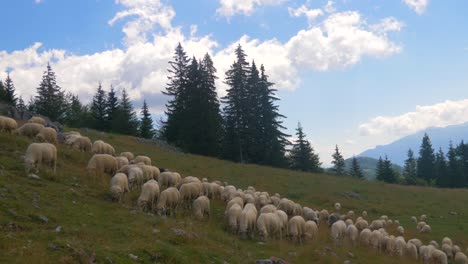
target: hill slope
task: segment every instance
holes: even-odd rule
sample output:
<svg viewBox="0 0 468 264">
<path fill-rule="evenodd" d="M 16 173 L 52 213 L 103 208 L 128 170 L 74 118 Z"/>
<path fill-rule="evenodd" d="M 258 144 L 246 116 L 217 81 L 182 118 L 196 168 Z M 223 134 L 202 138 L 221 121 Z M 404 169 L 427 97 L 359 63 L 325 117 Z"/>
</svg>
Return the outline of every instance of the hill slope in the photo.
<svg viewBox="0 0 468 264">
<path fill-rule="evenodd" d="M 176 218 L 159 217 L 134 210 L 139 193 L 135 191 L 126 196 L 123 204 L 111 203 L 108 198 L 109 177 L 95 178 L 86 175 L 85 168 L 91 154 L 72 151 L 59 146 L 58 176 L 52 176 L 45 170 L 40 171 L 41 180 L 30 179 L 25 176 L 20 158 L 30 141 L 24 138 L 0 134 L 0 224 L 0 263 L 89 263 L 94 260 L 99 263 L 135 263 L 128 254 L 137 255 L 139 263 L 252 263 L 257 259 L 273 256 L 285 259 L 291 263 L 341 263 L 350 258 L 347 252 L 353 252 L 352 263 L 412 263 L 409 259 L 389 257 L 360 246 L 354 247 L 347 245 L 335 248 L 331 240 L 326 226 L 320 225 L 319 241 L 296 246 L 287 240 L 259 243 L 257 238 L 244 241 L 224 230 L 223 217 L 224 205 L 217 201 L 212 201 L 212 217 L 206 221 L 194 221 L 189 217 L 190 213 L 180 209 Z M 344 211 L 351 210 L 358 212 L 366 209 L 370 218 L 376 218 L 383 214 L 400 221 L 405 227 L 407 239 L 415 236 L 415 226 L 409 221 L 412 215 L 427 214 L 433 230 L 432 234 L 416 235 L 426 242 L 433 239 L 440 241 L 446 234 L 464 249 L 467 245 L 468 215 L 468 191 L 399 186 L 317 174 L 303 173 L 252 165 L 241 165 L 206 157 L 162 151 L 151 145 L 138 143 L 135 138 L 115 135 L 81 131 L 93 140 L 100 138 L 113 144 L 117 152 L 129 151 L 150 156 L 158 166 L 178 171 L 183 175 L 193 175 L 226 181 L 244 189 L 249 185 L 271 193 L 277 192 L 306 206 L 318 209 L 331 209 L 334 202 L 341 202 Z M 458 215 L 451 215 L 449 211 L 456 211 Z M 394 227 L 388 230 L 394 234 Z"/>
<path fill-rule="evenodd" d="M 369 180 L 374 180 L 376 177 L 376 168 L 378 163 L 378 159 L 367 157 L 356 157 L 360 167 L 362 170 L 365 178 Z M 345 160 L 346 170 L 349 171 L 352 165 L 352 158 L 349 158 Z M 400 173 L 402 172 L 402 167 L 398 165 L 394 164 L 393 164 L 392 168 L 396 171 Z"/>
<path fill-rule="evenodd" d="M 442 128 L 438 127 L 430 128 L 402 138 L 386 145 L 380 145 L 372 149 L 367 150 L 357 155 L 360 157 L 369 157 L 377 159 L 386 155 L 395 164 L 403 165 L 404 161 L 407 157 L 407 152 L 410 147 L 417 157 L 424 133 L 427 133 L 431 140 L 432 146 L 436 152 L 441 147 L 446 154 L 449 145 L 449 141 L 453 141 L 454 145 L 459 143 L 461 140 L 468 141 L 468 122 L 460 125 L 447 126 Z"/>
</svg>

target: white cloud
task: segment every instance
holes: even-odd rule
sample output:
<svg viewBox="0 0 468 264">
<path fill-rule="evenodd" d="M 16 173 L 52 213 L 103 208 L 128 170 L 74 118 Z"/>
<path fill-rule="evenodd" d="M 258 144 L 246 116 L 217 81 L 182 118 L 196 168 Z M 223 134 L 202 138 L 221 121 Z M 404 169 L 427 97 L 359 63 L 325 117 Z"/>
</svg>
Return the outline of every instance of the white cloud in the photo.
<svg viewBox="0 0 468 264">
<path fill-rule="evenodd" d="M 35 0 L 35 3 L 38 4 L 42 3 L 44 0 Z"/>
<path fill-rule="evenodd" d="M 327 13 L 332 13 L 336 12 L 336 10 L 335 3 L 332 1 L 328 1 L 324 8 Z"/>
<path fill-rule="evenodd" d="M 308 21 L 309 25 L 312 25 L 316 18 L 317 18 L 324 15 L 324 12 L 320 9 L 310 9 L 305 6 L 307 5 L 303 5 L 295 9 L 289 7 L 288 9 L 290 16 L 297 17 L 306 16 Z"/>
<path fill-rule="evenodd" d="M 216 10 L 217 15 L 223 16 L 229 18 L 235 15 L 245 15 L 250 16 L 255 10 L 255 9 L 261 6 L 268 6 L 279 5 L 286 1 L 284 0 L 220 0 L 221 7 Z"/>
<path fill-rule="evenodd" d="M 429 1 L 427 0 L 402 0 L 404 3 L 418 14 L 420 15 L 424 13 L 429 3 Z"/>
<path fill-rule="evenodd" d="M 379 116 L 359 126 L 359 131 L 361 136 L 369 137 L 370 136 L 384 136 L 390 141 L 416 132 L 431 127 L 443 127 L 468 122 L 468 99 L 456 101 L 449 100 L 432 105 L 422 106 L 416 106 L 416 110 L 397 116 Z"/>
</svg>

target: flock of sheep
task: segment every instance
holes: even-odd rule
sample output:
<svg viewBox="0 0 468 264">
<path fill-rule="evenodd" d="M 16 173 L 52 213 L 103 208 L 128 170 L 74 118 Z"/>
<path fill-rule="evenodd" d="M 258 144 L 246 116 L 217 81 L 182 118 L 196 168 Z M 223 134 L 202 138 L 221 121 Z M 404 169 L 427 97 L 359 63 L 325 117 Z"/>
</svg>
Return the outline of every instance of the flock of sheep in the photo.
<svg viewBox="0 0 468 264">
<path fill-rule="evenodd" d="M 224 212 L 226 227 L 233 233 L 245 238 L 257 234 L 263 240 L 288 238 L 297 243 L 317 240 L 319 227 L 328 229 L 331 237 L 337 246 L 347 242 L 354 246 L 359 244 L 393 256 L 406 256 L 416 259 L 420 259 L 425 263 L 447 263 L 451 260 L 458 264 L 468 264 L 468 257 L 446 236 L 441 242 L 441 247 L 435 240 L 426 245 L 416 238 L 405 240 L 405 230 L 398 220 L 391 220 L 385 215 L 375 220 L 369 221 L 366 210 L 357 218 L 353 210 L 341 215 L 341 206 L 338 202 L 334 206 L 334 212 L 330 213 L 325 209 L 320 211 L 303 206 L 277 194 L 271 195 L 267 192 L 260 192 L 251 186 L 243 190 L 219 181 L 208 182 L 206 178 L 200 179 L 193 176 L 182 177 L 179 173 L 157 168 L 147 156 L 135 156 L 130 152 L 123 152 L 116 156 L 114 147 L 100 139 L 92 143 L 88 137 L 81 136 L 78 132 L 65 133 L 65 145 L 77 150 L 95 153 L 87 164 L 88 173 L 92 175 L 108 174 L 112 176 L 110 183 L 110 192 L 113 200 L 120 202 L 125 194 L 133 190 L 141 191 L 137 203 L 140 210 L 154 212 L 160 215 L 173 215 L 179 207 L 191 209 L 195 218 L 200 220 L 210 215 L 210 200 L 216 199 L 221 200 L 227 205 Z M 45 127 L 45 121 L 41 118 L 34 117 L 18 129 L 15 119 L 0 116 L 0 131 L 31 137 L 43 143 L 33 143 L 28 146 L 24 161 L 27 174 L 33 169 L 37 172 L 40 164 L 47 164 L 55 170 L 57 158 L 57 132 L 52 128 Z M 414 215 L 411 219 L 420 233 L 430 233 L 432 228 L 427 223 L 427 215 L 422 215 L 418 220 Z M 396 234 L 392 235 L 386 230 L 391 227 L 395 228 Z"/>
</svg>

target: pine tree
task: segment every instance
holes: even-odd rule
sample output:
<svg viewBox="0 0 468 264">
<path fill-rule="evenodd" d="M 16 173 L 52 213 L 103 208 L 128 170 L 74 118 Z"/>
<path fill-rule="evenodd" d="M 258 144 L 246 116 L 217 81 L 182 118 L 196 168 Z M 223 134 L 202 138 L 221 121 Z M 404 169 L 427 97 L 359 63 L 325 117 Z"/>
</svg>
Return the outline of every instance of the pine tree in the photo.
<svg viewBox="0 0 468 264">
<path fill-rule="evenodd" d="M 9 73 L 8 72 L 4 85 L 4 96 L 3 101 L 11 105 L 16 106 L 17 100 L 15 93 L 15 88 L 12 80 Z"/>
<path fill-rule="evenodd" d="M 391 162 L 388 158 L 386 155 L 384 161 L 380 156 L 378 163 L 376 172 L 377 172 L 376 179 L 388 183 L 397 183 L 398 180 L 396 175 L 392 167 L 392 163 Z"/>
<path fill-rule="evenodd" d="M 106 94 L 102 87 L 101 83 L 99 83 L 98 88 L 95 95 L 94 95 L 91 107 L 92 126 L 96 129 L 101 131 L 105 130 L 108 126 L 107 127 L 106 104 L 107 106 L 106 98 Z"/>
<path fill-rule="evenodd" d="M 115 116 L 117 112 L 117 110 L 119 106 L 118 98 L 114 89 L 112 85 L 110 90 L 107 94 L 105 109 L 106 125 L 106 130 L 112 131 L 112 128 L 116 125 L 114 122 Z"/>
<path fill-rule="evenodd" d="M 46 116 L 53 120 L 62 121 L 66 108 L 66 103 L 65 94 L 61 87 L 57 85 L 56 80 L 56 76 L 51 67 L 49 63 L 47 66 L 47 70 L 44 72 L 41 83 L 37 89 L 37 94 L 33 102 L 29 103 L 36 113 Z"/>
<path fill-rule="evenodd" d="M 115 119 L 116 119 L 116 125 L 113 129 L 118 133 L 136 136 L 138 133 L 138 127 L 139 123 L 131 102 L 125 89 L 123 89 L 121 97 L 120 102 Z"/>
<path fill-rule="evenodd" d="M 334 165 L 332 169 L 332 170 L 335 175 L 342 176 L 346 174 L 345 167 L 345 162 L 343 157 L 339 151 L 337 144 L 335 148 L 335 152 L 332 156 L 333 159 L 332 164 Z"/>
<path fill-rule="evenodd" d="M 442 150 L 442 148 L 439 148 L 439 151 L 436 153 L 435 158 L 435 167 L 434 165 L 435 170 L 434 172 L 435 182 L 436 186 L 441 187 L 448 187 L 449 185 L 449 179 L 447 176 L 447 162 L 445 156 L 445 155 Z"/>
<path fill-rule="evenodd" d="M 154 134 L 155 134 L 153 125 L 153 121 L 149 112 L 146 100 L 144 100 L 141 112 L 141 118 L 139 130 L 139 133 L 141 137 L 149 139 L 153 138 Z"/>
<path fill-rule="evenodd" d="M 240 44 L 235 51 L 236 57 L 236 61 L 232 64 L 230 68 L 226 73 L 225 83 L 230 87 L 227 90 L 227 95 L 222 99 L 225 106 L 223 109 L 224 121 L 224 127 L 225 133 L 223 143 L 224 157 L 228 159 L 240 162 L 244 162 L 249 160 L 247 153 L 247 142 L 248 116 L 250 108 L 248 104 L 247 91 L 247 79 L 249 75 L 249 65 L 246 60 L 246 56 Z"/>
<path fill-rule="evenodd" d="M 468 178 L 468 144 L 466 144 L 462 140 L 458 146 L 457 146 L 455 151 L 458 163 L 458 173 L 454 174 L 453 177 L 452 187 L 457 188 L 463 188 L 468 187 L 467 185 L 468 181 L 467 176 Z"/>
<path fill-rule="evenodd" d="M 27 108 L 21 95 L 18 100 L 17 108 L 19 113 L 20 113 L 21 117 L 22 119 L 26 110 L 27 112 Z"/>
<path fill-rule="evenodd" d="M 351 167 L 349 172 L 348 174 L 353 177 L 362 179 L 364 176 L 359 164 L 359 163 L 355 156 L 353 156 L 352 161 Z"/>
<path fill-rule="evenodd" d="M 457 151 L 453 146 L 452 142 L 450 142 L 449 145 L 449 149 L 447 153 L 447 160 L 448 158 L 447 165 L 447 177 L 448 187 L 456 187 L 459 175 L 461 175 L 460 165 L 459 164 L 457 155 Z"/>
<path fill-rule="evenodd" d="M 88 111 L 86 107 L 82 105 L 77 95 L 71 95 L 70 98 L 69 107 L 66 116 L 65 124 L 70 127 L 76 127 L 74 128 L 83 127 L 87 125 L 90 118 L 88 115 Z"/>
<path fill-rule="evenodd" d="M 380 155 L 376 168 L 376 179 L 380 181 L 384 181 L 385 177 L 385 167 L 384 162 L 381 156 Z"/>
<path fill-rule="evenodd" d="M 426 133 L 422 140 L 422 142 L 419 153 L 419 157 L 417 163 L 417 176 L 422 179 L 426 180 L 428 183 L 435 178 L 434 171 L 435 157 L 431 142 L 429 137 Z"/>
<path fill-rule="evenodd" d="M 260 77 L 259 72 L 254 61 L 252 60 L 246 81 L 245 93 L 246 93 L 245 99 L 248 110 L 246 110 L 244 115 L 245 119 L 245 150 L 245 158 L 248 162 L 255 163 L 260 163 L 263 159 L 264 150 L 263 148 L 262 139 L 263 131 L 260 123 L 258 119 L 261 115 L 260 110 Z"/>
<path fill-rule="evenodd" d="M 32 113 L 36 113 L 35 101 L 34 97 L 31 96 L 29 99 L 27 107 L 28 111 Z"/>
<path fill-rule="evenodd" d="M 306 140 L 306 136 L 300 123 L 298 123 L 298 127 L 296 129 L 296 134 L 298 138 L 293 145 L 289 155 L 290 165 L 291 168 L 297 170 L 313 172 L 321 172 L 321 164 L 319 160 L 319 156 L 315 153 L 309 142 Z"/>
<path fill-rule="evenodd" d="M 0 102 L 6 101 L 6 93 L 4 85 L 2 80 L 0 78 Z"/>
<path fill-rule="evenodd" d="M 405 161 L 405 163 L 403 171 L 403 176 L 406 184 L 410 185 L 414 185 L 418 182 L 416 181 L 417 173 L 417 163 L 415 157 L 414 159 L 414 154 L 412 150 L 410 148 L 408 151 L 408 157 Z"/>
</svg>

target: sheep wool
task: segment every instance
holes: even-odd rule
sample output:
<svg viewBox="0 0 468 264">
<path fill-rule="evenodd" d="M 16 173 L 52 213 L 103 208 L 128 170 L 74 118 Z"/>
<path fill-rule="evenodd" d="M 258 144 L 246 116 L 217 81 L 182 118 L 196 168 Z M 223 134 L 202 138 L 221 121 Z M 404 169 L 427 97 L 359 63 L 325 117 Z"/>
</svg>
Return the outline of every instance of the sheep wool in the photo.
<svg viewBox="0 0 468 264">
<path fill-rule="evenodd" d="M 129 192 L 128 181 L 127 177 L 125 174 L 121 173 L 116 173 L 111 179 L 110 185 L 110 189 L 111 195 L 113 200 L 116 201 L 120 202 L 122 200 L 123 196 L 126 192 Z"/>
<path fill-rule="evenodd" d="M 238 232 L 240 216 L 242 212 L 242 209 L 240 205 L 238 204 L 233 204 L 230 208 L 229 207 L 225 213 L 225 214 L 227 221 L 229 227 L 232 233 L 233 232 L 235 234 Z"/>
<path fill-rule="evenodd" d="M 50 143 L 56 145 L 58 144 L 57 138 L 57 134 L 56 130 L 50 127 L 42 127 L 39 132 L 36 136 L 36 138 L 39 142 L 43 142 Z"/>
<path fill-rule="evenodd" d="M 306 222 L 302 216 L 294 216 L 289 220 L 288 225 L 288 234 L 293 242 L 301 242 L 302 240 L 302 236 L 304 235 L 305 225 Z"/>
<path fill-rule="evenodd" d="M 117 163 L 116 158 L 108 154 L 94 154 L 92 158 L 89 161 L 87 167 L 88 172 L 96 174 L 99 173 L 108 173 L 112 175 L 113 174 L 117 171 Z"/>
<path fill-rule="evenodd" d="M 192 208 L 193 208 L 193 213 L 195 217 L 195 218 L 200 220 L 204 218 L 205 215 L 209 217 L 210 215 L 210 201 L 208 197 L 204 196 L 201 196 L 194 200 Z"/>
<path fill-rule="evenodd" d="M 24 160 L 25 165 L 26 173 L 29 173 L 31 169 L 35 169 L 36 174 L 39 170 L 40 165 L 44 163 L 52 167 L 54 174 L 56 173 L 57 151 L 56 147 L 49 143 L 31 143 L 27 148 Z"/>
<path fill-rule="evenodd" d="M 44 126 L 40 124 L 34 123 L 26 123 L 14 131 L 14 135 L 15 134 L 22 136 L 25 136 L 30 138 L 34 138 L 40 131 Z"/>
<path fill-rule="evenodd" d="M 2 116 L 0 116 L 0 132 L 12 133 L 17 127 L 18 126 L 16 120 L 13 119 L 8 117 Z"/>
<path fill-rule="evenodd" d="M 256 224 L 259 235 L 261 239 L 261 240 L 265 241 L 270 237 L 278 237 L 278 235 L 281 239 L 281 221 L 279 217 L 276 213 L 261 213 L 257 220 Z"/>
<path fill-rule="evenodd" d="M 142 162 L 146 165 L 151 165 L 151 159 L 149 157 L 145 156 L 138 156 L 136 157 L 132 160 L 133 165 L 134 164 L 136 164 Z"/>
<path fill-rule="evenodd" d="M 119 156 L 126 157 L 128 161 L 130 161 L 134 159 L 134 154 L 131 152 L 121 152 Z"/>
</svg>

